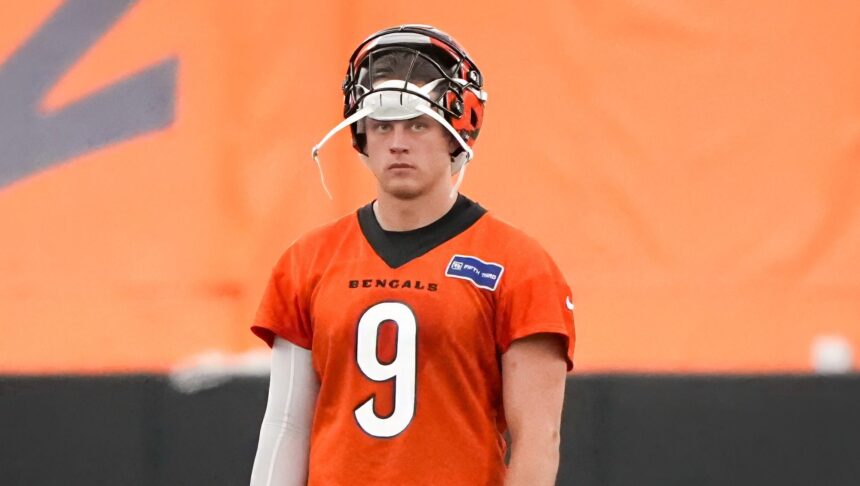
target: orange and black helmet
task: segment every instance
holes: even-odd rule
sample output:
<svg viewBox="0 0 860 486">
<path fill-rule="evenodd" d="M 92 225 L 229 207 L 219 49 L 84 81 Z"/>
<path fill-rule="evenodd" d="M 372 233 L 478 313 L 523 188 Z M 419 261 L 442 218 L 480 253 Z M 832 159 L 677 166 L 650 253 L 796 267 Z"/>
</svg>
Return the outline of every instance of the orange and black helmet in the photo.
<svg viewBox="0 0 860 486">
<path fill-rule="evenodd" d="M 431 26 L 410 24 L 378 31 L 363 41 L 355 50 L 350 59 L 342 89 L 344 96 L 344 117 L 349 118 L 362 108 L 368 98 L 383 92 L 398 92 L 419 97 L 428 103 L 449 125 L 448 131 L 460 138 L 460 147 L 451 156 L 461 165 L 471 158 L 471 149 L 480 131 L 487 94 L 483 89 L 483 75 L 463 47 L 447 34 Z M 364 151 L 365 138 L 359 122 L 350 123 L 354 146 L 360 153 Z M 416 86 L 426 85 L 434 82 L 434 89 L 429 92 L 415 90 Z"/>
</svg>

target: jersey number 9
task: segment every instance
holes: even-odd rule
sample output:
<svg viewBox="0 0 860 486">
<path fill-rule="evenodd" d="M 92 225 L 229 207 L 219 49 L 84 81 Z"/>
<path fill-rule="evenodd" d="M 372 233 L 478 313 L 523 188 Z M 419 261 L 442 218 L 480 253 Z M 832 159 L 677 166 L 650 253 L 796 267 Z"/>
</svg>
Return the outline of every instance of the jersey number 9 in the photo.
<svg viewBox="0 0 860 486">
<path fill-rule="evenodd" d="M 375 396 L 371 397 L 356 408 L 354 414 L 358 424 L 369 435 L 380 438 L 388 438 L 396 436 L 406 429 L 414 417 L 416 401 L 416 346 L 417 324 L 415 316 L 411 309 L 403 303 L 395 302 L 383 302 L 370 307 L 361 317 L 358 324 L 356 350 L 357 365 L 363 374 L 369 379 L 376 382 L 394 380 L 394 405 L 392 413 L 386 417 L 379 417 L 374 411 Z M 380 326 L 387 321 L 392 321 L 397 324 L 396 358 L 388 364 L 380 363 L 377 346 Z"/>
</svg>

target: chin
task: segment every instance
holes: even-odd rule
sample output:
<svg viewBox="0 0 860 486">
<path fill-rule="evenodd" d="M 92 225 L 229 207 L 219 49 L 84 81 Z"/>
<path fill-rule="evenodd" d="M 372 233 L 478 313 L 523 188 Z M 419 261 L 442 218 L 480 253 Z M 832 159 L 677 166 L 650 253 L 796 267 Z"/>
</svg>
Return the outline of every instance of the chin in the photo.
<svg viewBox="0 0 860 486">
<path fill-rule="evenodd" d="M 398 199 L 407 200 L 415 199 L 424 194 L 423 188 L 410 184 L 403 184 L 396 183 L 392 184 L 386 184 L 382 186 L 382 191 Z"/>
</svg>

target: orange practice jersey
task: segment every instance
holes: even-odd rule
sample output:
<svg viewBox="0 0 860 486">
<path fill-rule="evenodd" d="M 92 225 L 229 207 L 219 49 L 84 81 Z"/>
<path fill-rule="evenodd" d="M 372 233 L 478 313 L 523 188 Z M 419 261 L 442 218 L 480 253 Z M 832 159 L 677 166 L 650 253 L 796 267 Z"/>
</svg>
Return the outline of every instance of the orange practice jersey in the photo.
<svg viewBox="0 0 860 486">
<path fill-rule="evenodd" d="M 575 338 L 570 290 L 557 266 L 533 239 L 494 217 L 462 195 L 452 210 L 436 223 L 412 232 L 394 233 L 381 230 L 370 206 L 298 239 L 277 262 L 252 330 L 271 345 L 275 335 L 312 351 L 312 361 L 321 383 L 311 434 L 309 485 L 501 485 L 505 472 L 504 420 L 500 358 L 514 340 L 536 333 L 555 333 L 566 342 L 568 370 L 572 369 Z"/>
</svg>

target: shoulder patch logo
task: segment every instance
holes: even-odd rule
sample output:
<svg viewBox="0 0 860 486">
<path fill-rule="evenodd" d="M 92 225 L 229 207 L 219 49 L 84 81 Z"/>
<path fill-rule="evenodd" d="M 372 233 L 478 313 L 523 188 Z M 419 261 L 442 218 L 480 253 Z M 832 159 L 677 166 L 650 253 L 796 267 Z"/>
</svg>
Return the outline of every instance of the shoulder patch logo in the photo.
<svg viewBox="0 0 860 486">
<path fill-rule="evenodd" d="M 495 291 L 504 271 L 504 267 L 498 263 L 487 262 L 472 256 L 454 255 L 446 268 L 445 275 L 449 277 L 457 278 L 471 281 L 477 287 L 491 291 Z"/>
</svg>

